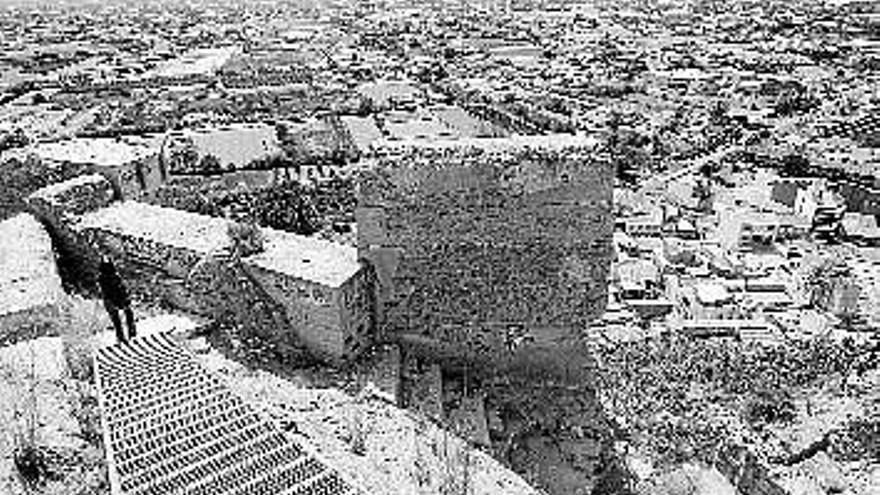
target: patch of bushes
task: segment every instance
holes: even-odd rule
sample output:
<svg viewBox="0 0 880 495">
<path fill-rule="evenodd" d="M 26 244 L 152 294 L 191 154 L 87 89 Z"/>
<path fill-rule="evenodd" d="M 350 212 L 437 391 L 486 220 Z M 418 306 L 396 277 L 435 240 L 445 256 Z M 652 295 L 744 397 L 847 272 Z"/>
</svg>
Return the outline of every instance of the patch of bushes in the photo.
<svg viewBox="0 0 880 495">
<path fill-rule="evenodd" d="M 869 459 L 875 462 L 880 462 L 880 420 L 859 419 L 849 423 L 843 431 L 837 433 L 831 443 L 831 453 L 834 458 L 845 461 L 859 461 Z"/>
<path fill-rule="evenodd" d="M 746 406 L 745 418 L 748 423 L 753 425 L 762 423 L 767 424 L 794 421 L 796 410 L 790 393 L 780 390 L 762 390 L 755 393 Z"/>
<path fill-rule="evenodd" d="M 0 181 L 0 219 L 4 219 L 26 210 L 25 198 L 39 189 L 54 183 L 64 181 L 86 173 L 86 166 L 71 164 L 63 164 L 57 167 L 45 167 L 38 159 L 32 158 L 21 160 L 17 158 L 11 158 L 2 163 L 3 177 Z"/>
<path fill-rule="evenodd" d="M 95 446 L 102 446 L 103 441 L 98 400 L 87 384 L 76 383 L 76 391 L 70 398 L 71 412 L 76 419 L 80 427 L 79 436 L 88 443 Z"/>
<path fill-rule="evenodd" d="M 304 235 L 311 235 L 321 230 L 323 225 L 335 222 L 353 222 L 357 200 L 353 181 L 349 179 L 336 179 L 308 188 L 292 181 L 248 189 L 241 188 L 230 190 L 210 180 L 181 179 L 160 187 L 155 194 L 154 202 L 160 205 L 209 216 L 226 217 L 234 221 L 249 223 Z"/>
<path fill-rule="evenodd" d="M 49 474 L 48 464 L 45 456 L 41 450 L 31 441 L 19 440 L 16 445 L 16 449 L 14 455 L 14 463 L 20 479 L 25 486 L 30 490 L 32 490 L 43 485 Z"/>
<path fill-rule="evenodd" d="M 241 223 L 233 222 L 228 224 L 227 234 L 232 244 L 233 248 L 240 256 L 244 257 L 259 253 L 264 250 L 264 238 L 258 226 L 251 223 Z"/>
</svg>

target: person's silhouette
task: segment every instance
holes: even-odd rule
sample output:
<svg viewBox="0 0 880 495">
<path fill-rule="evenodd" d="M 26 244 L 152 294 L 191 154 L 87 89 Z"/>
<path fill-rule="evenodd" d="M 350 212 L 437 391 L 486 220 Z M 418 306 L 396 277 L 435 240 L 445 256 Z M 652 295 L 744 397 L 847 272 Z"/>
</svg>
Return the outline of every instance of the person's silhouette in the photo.
<svg viewBox="0 0 880 495">
<path fill-rule="evenodd" d="M 136 336 L 134 317 L 130 304 L 128 292 L 111 259 L 104 255 L 99 266 L 99 282 L 105 307 L 113 324 L 119 343 L 125 343 Z M 119 314 L 120 310 L 124 312 L 128 331 L 128 335 L 125 334 Z"/>
</svg>

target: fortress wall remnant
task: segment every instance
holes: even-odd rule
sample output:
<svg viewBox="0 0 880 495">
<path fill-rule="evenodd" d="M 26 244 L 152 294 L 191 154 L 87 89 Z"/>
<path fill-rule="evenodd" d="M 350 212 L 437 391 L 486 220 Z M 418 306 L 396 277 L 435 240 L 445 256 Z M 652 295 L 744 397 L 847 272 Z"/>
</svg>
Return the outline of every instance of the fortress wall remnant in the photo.
<svg viewBox="0 0 880 495">
<path fill-rule="evenodd" d="M 389 338 L 403 334 L 442 341 L 449 328 L 471 328 L 470 333 L 502 333 L 513 324 L 535 331 L 541 328 L 582 328 L 602 313 L 606 299 L 606 282 L 611 256 L 613 172 L 607 164 L 593 160 L 590 145 L 564 147 L 523 147 L 508 149 L 426 149 L 377 159 L 374 166 L 360 174 L 358 198 L 358 246 L 362 257 L 373 263 L 379 280 L 378 296 L 382 328 Z M 490 336 L 482 339 L 495 346 L 504 339 Z"/>
<path fill-rule="evenodd" d="M 353 357 L 366 348 L 373 335 L 371 295 L 373 288 L 368 267 L 358 262 L 356 248 L 327 241 L 264 228 L 265 250 L 243 259 L 243 266 L 268 294 L 284 308 L 287 318 L 309 348 L 322 357 L 335 360 Z"/>
<path fill-rule="evenodd" d="M 49 185 L 34 192 L 27 198 L 26 202 L 31 213 L 45 225 L 54 240 L 62 273 L 66 280 L 76 286 L 91 291 L 96 290 L 98 258 L 93 246 L 73 231 L 72 227 L 82 215 L 105 207 L 111 204 L 116 197 L 112 184 L 101 174 L 89 174 L 79 176 L 69 180 Z"/>
<path fill-rule="evenodd" d="M 29 200 L 33 209 L 59 232 L 74 259 L 94 281 L 99 256 L 106 253 L 113 258 L 134 293 L 152 300 L 158 299 L 179 309 L 214 318 L 232 320 L 246 333 L 275 345 L 282 351 L 298 349 L 304 344 L 317 356 L 332 360 L 347 358 L 366 348 L 365 344 L 372 336 L 372 325 L 358 325 L 364 321 L 372 322 L 372 306 L 352 302 L 366 300 L 360 293 L 373 291 L 365 266 L 358 262 L 356 249 L 325 241 L 270 229 L 259 229 L 261 237 L 266 240 L 264 252 L 242 257 L 235 255 L 229 233 L 231 221 L 133 201 L 112 202 L 112 187 L 101 175 L 79 178 L 38 191 Z"/>
<path fill-rule="evenodd" d="M 47 167 L 60 166 L 65 164 L 83 167 L 89 172 L 103 175 L 110 183 L 117 196 L 123 199 L 135 199 L 151 192 L 163 182 L 163 175 L 160 170 L 157 150 L 142 143 L 112 138 L 74 138 L 48 143 L 41 143 L 33 149 L 33 155 Z"/>
<path fill-rule="evenodd" d="M 31 215 L 23 213 L 0 222 L 0 342 L 8 343 L 7 339 L 18 340 L 18 335 L 28 324 L 59 315 L 59 311 L 66 298 L 57 269 L 51 239 L 41 224 Z M 33 338 L 23 334 L 21 338 Z"/>
</svg>

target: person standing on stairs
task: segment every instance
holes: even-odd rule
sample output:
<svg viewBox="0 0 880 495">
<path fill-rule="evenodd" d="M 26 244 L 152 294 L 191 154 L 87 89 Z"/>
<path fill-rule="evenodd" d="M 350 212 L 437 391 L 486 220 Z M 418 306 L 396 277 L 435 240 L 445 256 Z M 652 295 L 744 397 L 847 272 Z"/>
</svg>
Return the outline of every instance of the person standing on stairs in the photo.
<svg viewBox="0 0 880 495">
<path fill-rule="evenodd" d="M 99 267 L 99 283 L 103 298 L 104 305 L 113 324 L 116 334 L 119 343 L 126 343 L 131 339 L 135 338 L 136 334 L 135 323 L 128 292 L 114 264 L 108 255 L 103 255 Z M 126 324 L 128 335 L 124 332 L 119 312 L 121 311 L 125 314 Z"/>
</svg>

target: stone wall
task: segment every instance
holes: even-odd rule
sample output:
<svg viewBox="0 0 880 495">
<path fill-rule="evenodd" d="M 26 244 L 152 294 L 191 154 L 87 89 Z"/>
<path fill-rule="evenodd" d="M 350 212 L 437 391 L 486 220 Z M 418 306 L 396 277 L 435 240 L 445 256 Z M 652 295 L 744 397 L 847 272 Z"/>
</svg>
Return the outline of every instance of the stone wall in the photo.
<svg viewBox="0 0 880 495">
<path fill-rule="evenodd" d="M 56 266 L 51 239 L 40 223 L 30 214 L 20 214 L 0 223 L 0 346 L 33 336 L 24 335 L 28 330 L 25 326 L 42 320 L 47 321 L 60 314 L 60 307 L 66 298 Z"/>
<path fill-rule="evenodd" d="M 72 230 L 72 226 L 76 223 L 81 215 L 106 207 L 117 198 L 112 185 L 104 176 L 98 174 L 80 176 L 42 188 L 29 196 L 26 201 L 29 209 L 47 228 L 54 240 L 63 277 L 70 285 L 86 291 L 96 291 L 96 276 L 97 258 L 94 248 Z"/>
<path fill-rule="evenodd" d="M 335 303 L 336 292 L 306 281 L 293 279 L 278 272 L 268 270 L 252 265 L 246 265 L 246 269 L 267 293 L 271 299 L 278 302 L 291 326 L 312 351 L 323 358 L 332 358 L 344 355 L 341 315 Z M 300 292 L 309 294 L 322 289 L 331 297 L 319 304 L 311 295 L 299 296 Z"/>
<path fill-rule="evenodd" d="M 291 326 L 283 306 L 267 292 L 265 286 L 245 267 L 246 263 L 233 252 L 226 230 L 228 221 L 134 202 L 120 203 L 82 217 L 70 227 L 81 243 L 99 249 L 113 258 L 131 291 L 135 296 L 215 319 L 235 324 L 243 337 L 253 337 L 287 350 L 293 351 L 299 348 L 297 328 Z"/>
<path fill-rule="evenodd" d="M 45 188 L 31 197 L 31 206 L 59 235 L 61 249 L 70 254 L 71 263 L 76 265 L 92 291 L 96 293 L 97 265 L 101 254 L 111 255 L 134 297 L 232 323 L 248 337 L 254 337 L 291 355 L 298 355 L 305 344 L 319 357 L 334 359 L 345 356 L 343 319 L 348 316 L 340 300 L 341 288 L 364 268 L 357 262 L 355 249 L 262 228 L 263 237 L 273 238 L 263 254 L 241 258 L 235 253 L 228 232 L 230 221 L 133 201 L 113 202 L 111 185 L 102 176 L 90 176 Z M 328 273 L 333 276 L 324 284 L 307 280 L 308 272 L 300 273 L 288 263 L 295 254 L 314 258 L 308 266 L 317 274 Z M 371 290 L 371 286 L 355 283 L 356 291 Z M 306 245 L 316 252 L 307 255 L 299 251 Z M 359 313 L 351 316 L 351 320 L 358 320 Z"/>
<path fill-rule="evenodd" d="M 603 312 L 606 298 L 605 282 L 610 264 L 612 227 L 612 170 L 605 164 L 593 163 L 590 147 L 548 150 L 534 149 L 499 153 L 479 150 L 424 150 L 392 159 L 381 159 L 359 178 L 358 219 L 358 245 L 362 257 L 373 263 L 379 280 L 378 301 L 383 330 L 390 335 L 411 334 L 430 337 L 448 326 L 504 327 L 518 323 L 531 329 L 547 327 L 582 327 Z"/>
<path fill-rule="evenodd" d="M 337 302 L 341 316 L 341 325 L 346 353 L 357 354 L 368 347 L 372 343 L 376 328 L 375 321 L 375 277 L 372 269 L 366 265 L 341 286 Z"/>
</svg>

